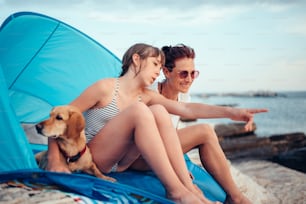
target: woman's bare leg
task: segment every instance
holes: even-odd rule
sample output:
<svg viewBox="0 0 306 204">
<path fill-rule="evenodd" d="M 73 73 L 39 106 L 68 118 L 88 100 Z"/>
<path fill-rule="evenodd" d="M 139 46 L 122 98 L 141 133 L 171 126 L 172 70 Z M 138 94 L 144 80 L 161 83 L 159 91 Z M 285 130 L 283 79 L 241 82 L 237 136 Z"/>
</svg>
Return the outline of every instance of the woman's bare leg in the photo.
<svg viewBox="0 0 306 204">
<path fill-rule="evenodd" d="M 124 163 L 132 163 L 137 157 L 137 153 L 135 153 L 135 158 L 131 157 L 126 157 L 126 155 L 134 155 L 129 153 L 130 147 L 136 146 L 142 156 L 154 171 L 166 188 L 167 196 L 174 201 L 178 203 L 201 203 L 201 201 L 189 190 L 185 187 L 176 174 L 170 162 L 162 140 L 157 129 L 153 114 L 145 104 L 141 103 L 135 103 L 121 112 L 121 113 L 106 124 L 104 128 L 90 141 L 89 146 L 92 152 L 94 160 L 102 172 L 109 172 L 112 166 L 116 163 L 120 162 L 125 159 Z M 133 147 L 131 151 L 136 151 Z"/>
<path fill-rule="evenodd" d="M 238 188 L 234 181 L 230 171 L 228 163 L 223 151 L 219 143 L 218 138 L 213 128 L 206 124 L 199 124 L 177 130 L 183 150 L 184 154 L 189 151 L 194 147 L 198 147 L 201 161 L 202 164 L 205 168 L 216 180 L 223 188 L 228 195 L 227 202 L 230 203 L 240 203 L 247 204 L 251 203 L 241 192 Z"/>
</svg>

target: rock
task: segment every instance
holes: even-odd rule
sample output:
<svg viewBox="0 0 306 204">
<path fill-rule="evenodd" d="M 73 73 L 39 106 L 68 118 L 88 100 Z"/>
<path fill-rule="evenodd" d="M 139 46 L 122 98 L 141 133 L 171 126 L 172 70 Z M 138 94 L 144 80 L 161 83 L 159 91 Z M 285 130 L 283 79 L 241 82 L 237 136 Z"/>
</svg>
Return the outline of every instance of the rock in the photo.
<svg viewBox="0 0 306 204">
<path fill-rule="evenodd" d="M 243 138 L 244 137 L 233 139 L 234 138 L 221 140 L 220 144 L 222 148 L 228 159 L 232 159 L 249 158 L 259 158 L 263 159 L 268 158 L 272 155 L 273 155 L 273 152 L 270 146 L 270 142 L 269 138 L 258 138 L 254 136 L 253 137 Z"/>
<path fill-rule="evenodd" d="M 306 176 L 304 173 L 293 170 L 273 162 L 264 160 L 256 160 L 247 159 L 243 160 L 233 161 L 232 165 L 236 168 L 242 173 L 248 176 L 272 194 L 272 200 L 269 199 L 268 202 L 252 202 L 255 204 L 305 204 L 306 198 Z M 248 190 L 249 183 L 246 184 Z M 260 194 L 254 195 L 260 197 Z M 238 185 L 241 181 L 237 181 Z M 269 194 L 267 198 L 271 198 Z"/>
<path fill-rule="evenodd" d="M 295 150 L 306 147 L 306 137 L 304 133 L 296 133 L 292 133 L 277 135 L 273 135 L 269 137 L 258 137 L 254 134 L 241 137 L 234 136 L 228 137 L 222 137 L 225 139 L 220 140 L 220 144 L 223 150 L 227 157 L 232 160 L 235 159 L 251 158 L 264 159 L 269 159 L 275 158 L 274 162 L 278 160 L 281 165 L 281 161 L 286 161 L 287 164 L 293 166 L 299 166 L 303 169 L 306 163 L 299 163 L 306 160 L 305 154 L 306 150 L 300 151 L 296 153 L 294 151 L 294 157 L 290 151 Z M 294 165 L 288 164 L 292 162 L 295 163 Z M 285 156 L 288 152 L 287 158 L 285 160 Z M 291 157 L 293 161 L 289 161 Z M 303 159 L 297 157 L 304 157 Z"/>
<path fill-rule="evenodd" d="M 195 118 L 185 118 L 181 117 L 180 120 L 180 121 L 185 122 L 194 122 L 198 120 Z"/>
<path fill-rule="evenodd" d="M 306 173 L 306 147 L 301 148 L 297 149 L 296 149 L 281 153 L 278 155 L 273 157 L 272 160 L 272 161 L 280 164 L 289 168 L 293 169 Z"/>
<path fill-rule="evenodd" d="M 244 127 L 245 125 L 245 123 L 230 123 L 228 124 L 216 124 L 214 128 L 220 140 L 221 140 L 227 137 L 239 137 L 247 135 L 254 134 L 254 132 L 256 129 L 256 125 L 257 124 L 253 123 L 251 131 L 246 131 Z"/>
</svg>

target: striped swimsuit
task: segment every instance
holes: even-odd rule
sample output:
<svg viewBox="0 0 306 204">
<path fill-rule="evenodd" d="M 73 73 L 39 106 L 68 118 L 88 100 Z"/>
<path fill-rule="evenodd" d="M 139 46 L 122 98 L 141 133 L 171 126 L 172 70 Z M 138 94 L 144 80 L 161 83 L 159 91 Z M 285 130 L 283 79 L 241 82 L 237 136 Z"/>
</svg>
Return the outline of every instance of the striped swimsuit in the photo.
<svg viewBox="0 0 306 204">
<path fill-rule="evenodd" d="M 85 133 L 87 141 L 88 142 L 96 135 L 98 134 L 100 130 L 104 127 L 106 123 L 114 117 L 118 115 L 120 111 L 117 105 L 117 101 L 119 88 L 119 79 L 117 78 L 115 83 L 115 89 L 113 93 L 113 97 L 112 100 L 109 104 L 104 107 L 100 108 L 96 108 L 90 109 L 86 111 L 84 117 L 85 115 L 86 122 Z M 118 163 L 117 163 L 111 168 L 110 172 L 115 172 L 117 171 Z M 141 101 L 141 96 L 139 96 L 137 101 Z"/>
<path fill-rule="evenodd" d="M 96 135 L 97 135 L 100 130 L 104 127 L 106 123 L 114 117 L 119 114 L 119 109 L 117 106 L 117 100 L 119 88 L 119 79 L 116 79 L 115 89 L 113 93 L 113 97 L 112 100 L 107 106 L 99 108 L 95 108 L 87 110 L 85 113 L 86 124 L 85 133 L 87 141 L 88 142 Z"/>
</svg>

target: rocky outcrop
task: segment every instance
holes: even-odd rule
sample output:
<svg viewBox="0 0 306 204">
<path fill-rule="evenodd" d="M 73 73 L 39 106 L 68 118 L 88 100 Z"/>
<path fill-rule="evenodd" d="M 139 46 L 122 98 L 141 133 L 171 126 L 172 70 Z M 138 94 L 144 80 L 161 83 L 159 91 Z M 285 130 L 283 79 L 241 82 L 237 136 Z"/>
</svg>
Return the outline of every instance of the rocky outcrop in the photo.
<svg viewBox="0 0 306 204">
<path fill-rule="evenodd" d="M 277 155 L 272 158 L 271 160 L 289 168 L 304 172 L 306 173 L 306 147 L 304 147 L 302 148 L 294 149 L 287 152 L 284 152 Z"/>
<path fill-rule="evenodd" d="M 256 125 L 254 122 L 250 131 L 246 131 L 244 127 L 246 125 L 243 123 L 231 123 L 229 124 L 218 124 L 214 126 L 214 128 L 220 140 L 231 137 L 231 138 L 245 136 L 249 135 L 254 134 L 254 133 L 256 129 Z"/>
<path fill-rule="evenodd" d="M 306 135 L 300 132 L 276 135 L 274 135 L 267 137 L 257 137 L 254 133 L 256 127 L 255 123 L 253 130 L 248 132 L 244 131 L 243 124 L 232 123 L 234 124 L 224 124 L 216 125 L 215 128 L 217 134 L 220 140 L 220 144 L 228 159 L 232 160 L 239 159 L 250 158 L 265 159 L 270 160 L 299 171 L 306 172 Z"/>
</svg>

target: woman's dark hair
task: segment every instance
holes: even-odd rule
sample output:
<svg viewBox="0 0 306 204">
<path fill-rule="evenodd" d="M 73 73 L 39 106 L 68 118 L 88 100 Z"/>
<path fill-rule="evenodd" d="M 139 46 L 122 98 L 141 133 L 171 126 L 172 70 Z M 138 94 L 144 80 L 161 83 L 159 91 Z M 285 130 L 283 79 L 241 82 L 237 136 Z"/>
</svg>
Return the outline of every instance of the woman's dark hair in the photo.
<svg viewBox="0 0 306 204">
<path fill-rule="evenodd" d="M 164 59 L 165 61 L 164 53 L 158 48 L 147 44 L 141 43 L 137 43 L 130 47 L 125 53 L 122 59 L 122 72 L 120 76 L 123 76 L 128 70 L 130 66 L 133 62 L 132 56 L 135 54 L 138 54 L 142 60 L 143 60 L 149 57 L 157 57 L 161 56 L 161 62 L 163 67 L 164 63 Z"/>
<path fill-rule="evenodd" d="M 179 44 L 175 46 L 166 46 L 162 47 L 162 50 L 165 56 L 165 63 L 164 67 L 168 69 L 171 73 L 175 65 L 175 61 L 179 59 L 186 58 L 190 58 L 194 59 L 195 58 L 195 54 L 194 49 L 190 47 L 183 44 Z"/>
</svg>

